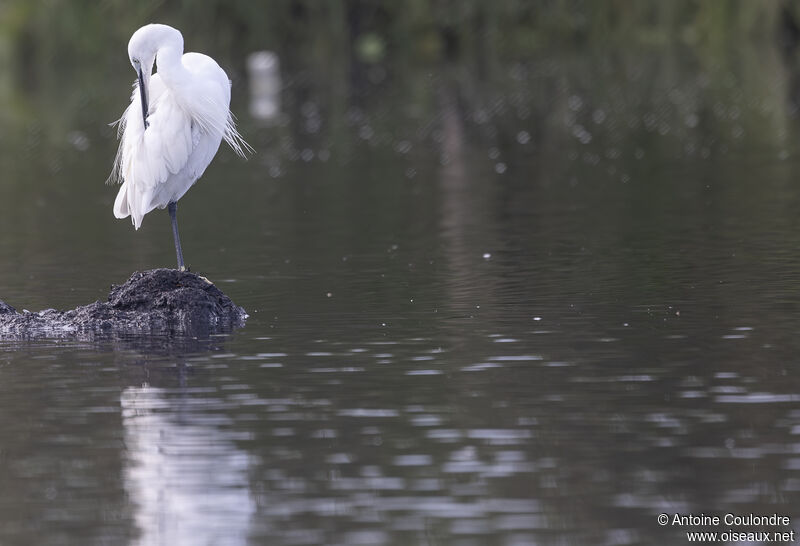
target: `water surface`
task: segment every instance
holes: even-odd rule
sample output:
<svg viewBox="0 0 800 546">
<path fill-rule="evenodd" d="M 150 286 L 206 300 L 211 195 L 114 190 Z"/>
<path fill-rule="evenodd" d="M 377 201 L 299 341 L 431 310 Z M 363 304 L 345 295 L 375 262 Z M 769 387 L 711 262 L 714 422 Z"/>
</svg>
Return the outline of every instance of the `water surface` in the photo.
<svg viewBox="0 0 800 546">
<path fill-rule="evenodd" d="M 657 526 L 658 513 L 778 514 L 800 518 L 800 415 L 796 333 L 800 327 L 797 122 L 789 71 L 771 47 L 746 46 L 745 53 L 719 65 L 680 47 L 549 54 L 503 62 L 481 77 L 470 66 L 396 66 L 357 93 L 316 73 L 285 69 L 280 120 L 263 126 L 248 116 L 246 83 L 236 77 L 233 107 L 245 136 L 259 152 L 244 163 L 226 149 L 179 204 L 186 263 L 215 283 L 252 315 L 243 329 L 207 340 L 120 337 L 116 339 L 0 340 L 0 541 L 4 544 L 625 544 L 681 542 L 681 530 Z M 167 213 L 151 212 L 138 232 L 110 214 L 116 189 L 102 185 L 114 157 L 113 129 L 104 126 L 123 110 L 131 74 L 121 66 L 118 80 L 92 93 L 72 114 L 53 115 L 57 99 L 44 87 L 26 97 L 36 108 L 3 123 L 0 156 L 5 175 L 0 188 L 0 298 L 20 309 L 67 308 L 105 297 L 109 284 L 123 282 L 133 270 L 172 265 L 174 258 Z"/>
</svg>

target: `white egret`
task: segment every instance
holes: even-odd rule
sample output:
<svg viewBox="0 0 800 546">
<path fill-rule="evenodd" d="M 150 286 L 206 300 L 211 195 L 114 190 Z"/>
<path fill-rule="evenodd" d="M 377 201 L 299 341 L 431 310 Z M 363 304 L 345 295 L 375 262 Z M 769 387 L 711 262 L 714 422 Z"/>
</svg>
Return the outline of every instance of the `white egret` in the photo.
<svg viewBox="0 0 800 546">
<path fill-rule="evenodd" d="M 230 110 L 231 83 L 223 69 L 210 57 L 199 53 L 183 53 L 184 44 L 182 34 L 170 26 L 159 24 L 149 24 L 137 30 L 128 43 L 129 58 L 137 74 L 131 101 L 118 123 L 119 147 L 109 181 L 122 183 L 114 204 L 113 214 L 118 218 L 130 217 L 137 231 L 145 214 L 156 208 L 168 208 L 171 220 L 179 270 L 185 270 L 176 217 L 177 202 L 201 176 L 217 152 L 223 138 L 240 157 L 253 150 L 238 133 Z M 157 61 L 157 72 L 152 74 L 153 66 Z"/>
</svg>

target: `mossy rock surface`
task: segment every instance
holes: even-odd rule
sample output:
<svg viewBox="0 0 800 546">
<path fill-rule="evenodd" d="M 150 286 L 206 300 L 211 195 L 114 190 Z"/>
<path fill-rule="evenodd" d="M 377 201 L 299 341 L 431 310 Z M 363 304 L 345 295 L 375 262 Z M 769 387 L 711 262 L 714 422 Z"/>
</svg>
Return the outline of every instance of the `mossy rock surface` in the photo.
<svg viewBox="0 0 800 546">
<path fill-rule="evenodd" d="M 122 285 L 112 285 L 107 302 L 99 301 L 67 311 L 48 309 L 34 313 L 28 312 L 20 313 L 0 300 L 0 338 L 4 335 L 34 337 L 64 336 L 72 333 L 103 332 L 126 333 L 181 333 L 201 335 L 227 331 L 242 325 L 247 317 L 246 312 L 208 280 L 194 273 L 169 269 L 157 269 L 141 272 L 136 272 Z"/>
</svg>

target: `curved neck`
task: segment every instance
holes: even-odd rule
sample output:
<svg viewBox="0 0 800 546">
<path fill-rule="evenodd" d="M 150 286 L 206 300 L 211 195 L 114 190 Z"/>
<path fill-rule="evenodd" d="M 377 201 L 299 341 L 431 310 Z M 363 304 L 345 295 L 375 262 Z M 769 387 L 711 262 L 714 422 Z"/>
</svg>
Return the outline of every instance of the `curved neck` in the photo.
<svg viewBox="0 0 800 546">
<path fill-rule="evenodd" d="M 181 61 L 182 53 L 182 49 L 175 48 L 170 45 L 159 47 L 156 54 L 157 72 L 161 77 L 162 81 L 169 87 L 174 87 L 182 84 L 186 82 L 188 77 L 188 72 Z"/>
<path fill-rule="evenodd" d="M 157 66 L 157 71 L 166 85 L 172 87 L 182 84 L 188 79 L 188 72 L 183 65 L 181 58 L 183 54 L 183 39 L 180 33 L 171 27 L 161 26 L 161 30 L 155 55 Z"/>
</svg>

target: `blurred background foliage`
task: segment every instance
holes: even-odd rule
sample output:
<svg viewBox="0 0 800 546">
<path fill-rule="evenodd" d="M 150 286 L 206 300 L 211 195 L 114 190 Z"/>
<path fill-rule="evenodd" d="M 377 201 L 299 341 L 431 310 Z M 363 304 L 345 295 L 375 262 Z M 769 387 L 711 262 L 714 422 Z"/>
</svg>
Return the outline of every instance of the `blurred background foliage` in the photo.
<svg viewBox="0 0 800 546">
<path fill-rule="evenodd" d="M 308 45 L 342 33 L 349 23 L 358 22 L 360 31 L 377 32 L 400 49 L 415 44 L 437 30 L 448 29 L 461 39 L 483 38 L 475 29 L 484 28 L 503 35 L 502 47 L 537 47 L 548 41 L 571 42 L 599 37 L 630 42 L 638 40 L 664 40 L 676 35 L 688 40 L 709 42 L 729 36 L 769 34 L 782 14 L 797 15 L 798 8 L 794 2 L 750 2 L 746 0 L 675 0 L 671 2 L 618 0 L 595 2 L 588 0 L 498 0 L 492 3 L 473 0 L 409 0 L 403 3 L 384 0 L 274 0 L 259 2 L 221 0 L 145 1 L 133 3 L 122 0 L 85 1 L 43 0 L 28 2 L 21 0 L 4 0 L 1 7 L 3 36 L 14 41 L 33 36 L 44 51 L 70 53 L 79 50 L 89 52 L 101 50 L 106 40 L 128 38 L 131 28 L 156 19 L 175 24 L 179 22 L 195 37 L 217 36 L 221 41 L 243 41 L 243 47 L 279 50 L 301 34 Z"/>
<path fill-rule="evenodd" d="M 800 9 L 794 1 L 754 2 L 743 0 L 674 0 L 669 2 L 618 0 L 595 2 L 588 0 L 500 0 L 489 2 L 477 0 L 410 0 L 402 2 L 387 0 L 272 0 L 265 2 L 218 0 L 150 1 L 103 0 L 98 2 L 82 0 L 4 0 L 0 5 L 0 35 L 5 59 L 30 80 L 47 78 L 54 64 L 76 70 L 97 70 L 97 66 L 76 66 L 73 59 L 92 55 L 109 63 L 117 60 L 105 54 L 113 44 L 126 43 L 132 31 L 147 22 L 158 21 L 180 27 L 189 43 L 201 43 L 215 51 L 228 51 L 235 59 L 250 51 L 266 49 L 278 52 L 282 58 L 302 58 L 307 62 L 325 64 L 354 52 L 363 61 L 379 62 L 386 57 L 434 61 L 442 57 L 503 57 L 533 54 L 544 48 L 571 47 L 616 43 L 630 47 L 648 43 L 681 42 L 711 49 L 724 47 L 732 41 L 753 38 L 795 40 Z"/>
<path fill-rule="evenodd" d="M 0 4 L 0 99 L 12 107 L 0 109 L 0 120 L 23 119 L 43 108 L 30 102 L 33 94 L 57 96 L 55 111 L 46 113 L 51 122 L 78 113 L 90 103 L 103 110 L 102 99 L 114 96 L 105 86 L 121 90 L 131 79 L 124 46 L 134 29 L 154 20 L 175 26 L 183 32 L 188 48 L 211 53 L 228 72 L 235 85 L 244 79 L 247 54 L 267 49 L 278 53 L 286 85 L 311 79 L 345 96 L 363 94 L 373 85 L 404 85 L 412 66 L 416 76 L 421 66 L 438 69 L 443 61 L 460 68 L 459 78 L 472 84 L 496 82 L 495 73 L 509 63 L 573 51 L 590 56 L 611 47 L 631 50 L 643 47 L 691 48 L 693 58 L 711 71 L 738 60 L 735 44 L 745 41 L 767 42 L 792 53 L 799 38 L 800 7 L 792 1 L 754 2 L 743 0 L 676 0 L 672 1 L 508 0 L 410 0 L 402 2 L 387 0 L 272 0 L 265 2 L 218 0 L 146 1 L 108 0 L 3 0 Z M 409 102 L 424 108 L 429 95 L 407 88 Z"/>
</svg>

